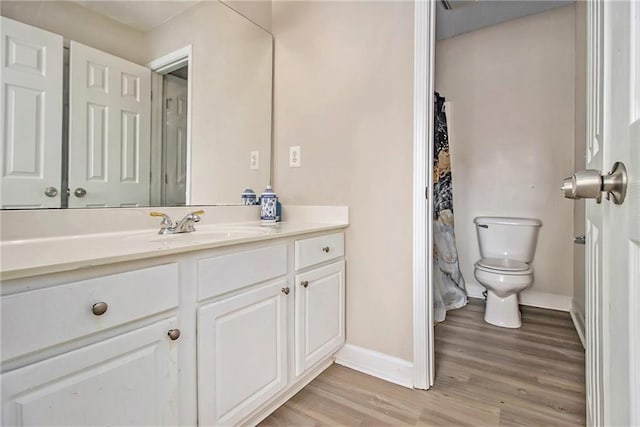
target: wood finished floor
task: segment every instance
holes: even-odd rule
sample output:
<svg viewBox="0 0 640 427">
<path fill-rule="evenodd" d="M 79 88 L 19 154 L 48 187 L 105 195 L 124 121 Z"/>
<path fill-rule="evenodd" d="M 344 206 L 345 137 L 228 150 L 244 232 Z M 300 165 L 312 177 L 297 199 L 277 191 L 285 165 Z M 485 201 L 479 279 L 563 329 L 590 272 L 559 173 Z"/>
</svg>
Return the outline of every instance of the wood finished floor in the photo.
<svg viewBox="0 0 640 427">
<path fill-rule="evenodd" d="M 436 379 L 434 387 L 428 391 L 410 390 L 334 364 L 262 422 L 262 426 L 351 425 L 536 426 L 585 425 L 584 352 L 568 313 L 522 306 L 523 326 L 516 330 L 498 328 L 483 322 L 484 301 L 471 299 L 469 305 L 461 309 L 448 312 L 446 321 L 436 326 Z"/>
</svg>

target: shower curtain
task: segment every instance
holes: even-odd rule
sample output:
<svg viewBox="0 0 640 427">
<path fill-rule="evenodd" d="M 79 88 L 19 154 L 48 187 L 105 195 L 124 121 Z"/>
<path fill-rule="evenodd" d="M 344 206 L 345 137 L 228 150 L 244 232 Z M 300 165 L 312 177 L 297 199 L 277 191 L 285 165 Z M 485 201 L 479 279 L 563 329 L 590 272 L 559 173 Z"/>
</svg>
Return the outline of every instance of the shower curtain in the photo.
<svg viewBox="0 0 640 427">
<path fill-rule="evenodd" d="M 444 108 L 445 99 L 435 92 L 434 103 L 434 149 L 433 172 L 434 189 L 433 202 L 433 274 L 434 296 L 434 318 L 436 322 L 444 321 L 447 310 L 463 307 L 467 302 L 467 295 L 464 281 L 459 267 L 457 250 L 455 242 L 452 187 L 452 180 L 447 123 Z"/>
</svg>

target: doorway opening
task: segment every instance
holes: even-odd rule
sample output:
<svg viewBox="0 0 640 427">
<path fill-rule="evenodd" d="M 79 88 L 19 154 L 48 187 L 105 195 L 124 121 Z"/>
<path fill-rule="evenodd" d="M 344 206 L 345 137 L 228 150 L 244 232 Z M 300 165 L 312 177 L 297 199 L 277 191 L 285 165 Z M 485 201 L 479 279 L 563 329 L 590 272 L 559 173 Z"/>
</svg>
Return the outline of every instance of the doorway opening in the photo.
<svg viewBox="0 0 640 427">
<path fill-rule="evenodd" d="M 189 171 L 191 146 L 191 105 L 192 69 L 190 65 L 191 57 L 191 45 L 157 59 L 148 65 L 152 72 L 152 145 L 154 146 L 151 170 L 151 190 L 150 198 L 154 205 L 165 206 L 184 206 L 190 203 Z"/>
</svg>

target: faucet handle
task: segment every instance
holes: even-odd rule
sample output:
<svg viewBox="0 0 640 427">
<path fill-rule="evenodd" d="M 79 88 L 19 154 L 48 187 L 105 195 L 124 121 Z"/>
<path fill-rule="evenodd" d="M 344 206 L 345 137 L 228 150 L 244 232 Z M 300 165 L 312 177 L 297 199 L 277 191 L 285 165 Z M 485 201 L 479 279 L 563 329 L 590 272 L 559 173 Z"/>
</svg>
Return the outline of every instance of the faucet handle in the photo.
<svg viewBox="0 0 640 427">
<path fill-rule="evenodd" d="M 168 226 L 171 227 L 172 225 L 172 221 L 169 216 L 161 212 L 156 211 L 152 211 L 151 213 L 150 211 L 150 216 L 155 217 L 162 217 L 162 222 L 160 223 L 164 226 Z"/>
</svg>

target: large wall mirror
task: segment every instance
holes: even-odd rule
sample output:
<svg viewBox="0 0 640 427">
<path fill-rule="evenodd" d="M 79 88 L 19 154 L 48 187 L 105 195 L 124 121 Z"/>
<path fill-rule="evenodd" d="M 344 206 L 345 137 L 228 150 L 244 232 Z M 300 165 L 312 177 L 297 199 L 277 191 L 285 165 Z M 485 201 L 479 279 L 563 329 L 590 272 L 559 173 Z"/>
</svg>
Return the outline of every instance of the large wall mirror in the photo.
<svg viewBox="0 0 640 427">
<path fill-rule="evenodd" d="M 204 205 L 241 203 L 241 192 L 248 187 L 260 190 L 271 181 L 272 87 L 272 35 L 220 1 L 1 1 L 0 6 L 2 40 L 1 131 L 0 163 L 2 168 L 0 201 L 3 209 Z"/>
</svg>

